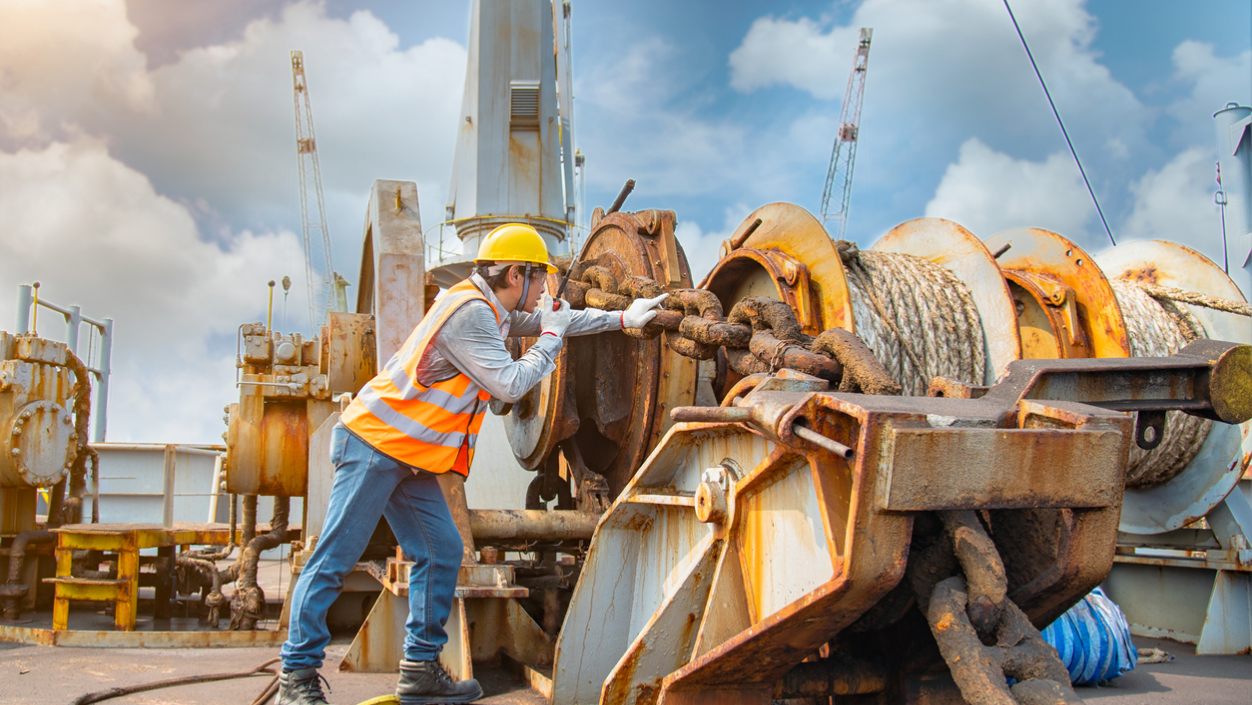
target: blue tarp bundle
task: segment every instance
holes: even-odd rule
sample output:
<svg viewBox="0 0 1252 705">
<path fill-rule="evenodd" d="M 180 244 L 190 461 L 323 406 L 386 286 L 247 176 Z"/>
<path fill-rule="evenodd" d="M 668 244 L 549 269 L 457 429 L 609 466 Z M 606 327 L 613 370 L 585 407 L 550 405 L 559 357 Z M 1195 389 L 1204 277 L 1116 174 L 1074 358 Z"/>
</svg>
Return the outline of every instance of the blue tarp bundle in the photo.
<svg viewBox="0 0 1252 705">
<path fill-rule="evenodd" d="M 1118 607 L 1098 586 L 1077 604 L 1042 631 L 1043 638 L 1057 650 L 1061 660 L 1068 670 L 1074 685 L 1094 684 L 1115 678 L 1135 667 L 1138 654 L 1132 642 L 1128 623 Z"/>
</svg>

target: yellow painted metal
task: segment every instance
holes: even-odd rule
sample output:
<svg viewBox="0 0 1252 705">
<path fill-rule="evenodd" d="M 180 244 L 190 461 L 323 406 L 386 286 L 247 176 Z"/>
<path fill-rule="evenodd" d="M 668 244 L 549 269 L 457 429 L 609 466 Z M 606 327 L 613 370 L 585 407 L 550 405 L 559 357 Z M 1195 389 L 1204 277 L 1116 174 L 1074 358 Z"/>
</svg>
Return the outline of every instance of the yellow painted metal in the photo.
<svg viewBox="0 0 1252 705">
<path fill-rule="evenodd" d="M 161 546 L 165 530 L 144 528 L 130 524 L 131 528 L 113 531 L 76 531 L 66 528 L 55 530 L 58 535 L 56 579 L 48 581 L 55 584 L 53 630 L 68 629 L 69 600 L 113 601 L 115 608 L 115 628 L 120 631 L 134 631 L 138 600 L 139 549 Z M 97 550 L 115 552 L 117 556 L 117 580 L 95 580 L 72 577 L 72 550 Z"/>
<path fill-rule="evenodd" d="M 64 526 L 53 530 L 57 534 L 56 563 L 56 578 L 47 581 L 55 585 L 53 631 L 68 630 L 69 600 L 94 600 L 115 602 L 115 627 L 120 631 L 132 631 L 135 626 L 138 598 L 139 551 L 143 549 L 183 545 L 223 545 L 229 541 L 229 528 L 219 524 L 181 524 L 170 528 L 149 524 L 81 524 Z M 118 573 L 116 580 L 92 580 L 72 577 L 72 552 L 76 550 L 96 550 L 117 553 Z"/>
<path fill-rule="evenodd" d="M 1130 357 L 1129 338 L 1119 304 L 1105 274 L 1091 256 L 1070 240 L 1054 232 L 1036 228 L 1018 228 L 993 235 L 984 241 L 988 249 L 997 253 L 1008 244 L 1008 249 L 997 260 L 1005 276 L 1033 298 L 1041 311 L 1061 307 L 1063 316 L 1046 317 L 1057 355 L 1069 358 L 1092 357 Z M 1023 335 L 1024 357 L 1045 357 L 1046 336 L 1035 336 L 1027 330 Z M 1042 319 L 1034 315 L 1031 325 L 1042 325 Z M 1076 323 L 1081 333 L 1073 328 Z"/>
<path fill-rule="evenodd" d="M 837 327 L 856 332 L 847 281 L 838 251 L 820 221 L 809 212 L 797 205 L 779 202 L 763 206 L 747 216 L 723 248 L 723 258 L 740 248 L 781 252 L 805 267 L 816 304 L 819 330 Z M 699 286 L 711 289 L 718 278 L 722 263 L 718 264 Z M 807 312 L 798 312 L 801 323 L 806 324 Z M 762 222 L 753 229 L 757 218 Z"/>
<path fill-rule="evenodd" d="M 991 250 L 972 233 L 957 223 L 940 218 L 927 217 L 911 220 L 895 227 L 871 247 L 875 251 L 914 255 L 943 266 L 968 287 L 982 322 L 987 363 L 984 384 L 992 384 L 1009 363 L 1022 357 L 1022 340 L 1018 329 L 1013 297 Z"/>
<path fill-rule="evenodd" d="M 721 259 L 716 267 L 717 275 L 708 279 L 706 284 L 722 303 L 724 311 L 729 312 L 735 303 L 745 298 L 761 296 L 785 302 L 791 307 L 806 334 L 816 335 L 823 330 L 819 303 L 814 294 L 807 266 L 782 251 L 739 247 Z"/>
<path fill-rule="evenodd" d="M 0 642 L 50 646 L 128 648 L 197 648 L 220 647 L 278 647 L 286 638 L 286 631 L 146 631 L 60 630 L 0 624 Z"/>
</svg>

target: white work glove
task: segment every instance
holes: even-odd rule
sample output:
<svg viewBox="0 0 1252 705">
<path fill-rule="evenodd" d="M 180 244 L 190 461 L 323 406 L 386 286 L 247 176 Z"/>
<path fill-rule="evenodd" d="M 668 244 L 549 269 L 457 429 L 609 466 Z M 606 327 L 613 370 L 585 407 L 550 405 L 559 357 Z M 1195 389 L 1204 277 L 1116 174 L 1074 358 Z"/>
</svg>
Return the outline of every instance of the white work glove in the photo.
<svg viewBox="0 0 1252 705">
<path fill-rule="evenodd" d="M 545 293 L 541 297 L 539 303 L 541 318 L 541 335 L 545 333 L 552 333 L 559 338 L 564 336 L 566 330 L 571 323 L 572 313 L 569 303 L 563 299 L 558 301 L 559 307 L 554 311 L 553 300 L 549 294 Z"/>
<path fill-rule="evenodd" d="M 623 328 L 641 329 L 659 314 L 657 309 L 664 300 L 669 297 L 669 293 L 664 293 L 654 298 L 648 299 L 635 299 L 623 313 L 622 318 Z"/>
</svg>

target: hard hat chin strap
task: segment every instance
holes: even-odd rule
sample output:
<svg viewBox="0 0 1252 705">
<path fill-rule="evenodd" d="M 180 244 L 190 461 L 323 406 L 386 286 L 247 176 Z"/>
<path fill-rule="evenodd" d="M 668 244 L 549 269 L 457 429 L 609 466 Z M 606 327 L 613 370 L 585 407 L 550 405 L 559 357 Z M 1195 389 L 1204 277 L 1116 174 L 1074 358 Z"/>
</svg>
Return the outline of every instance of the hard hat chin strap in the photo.
<svg viewBox="0 0 1252 705">
<path fill-rule="evenodd" d="M 532 265 L 528 262 L 525 267 L 523 288 L 521 297 L 514 310 L 519 312 L 523 312 L 523 307 L 528 299 L 529 287 L 529 283 L 531 279 L 531 271 Z"/>
</svg>

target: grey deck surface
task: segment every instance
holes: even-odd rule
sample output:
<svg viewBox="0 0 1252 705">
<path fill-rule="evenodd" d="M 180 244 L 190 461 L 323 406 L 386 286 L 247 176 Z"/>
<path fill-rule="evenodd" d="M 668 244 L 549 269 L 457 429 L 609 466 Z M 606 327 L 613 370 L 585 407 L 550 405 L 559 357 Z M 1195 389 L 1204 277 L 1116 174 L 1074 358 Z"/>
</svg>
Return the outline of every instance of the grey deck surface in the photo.
<svg viewBox="0 0 1252 705">
<path fill-rule="evenodd" d="M 30 646 L 0 643 L 0 701 L 8 705 L 65 705 L 85 693 L 191 675 L 247 671 L 278 655 L 278 648 L 149 649 L 115 649 Z M 110 704 L 215 705 L 234 703 L 248 704 L 267 684 L 270 677 L 264 676 L 155 690 L 105 701 Z M 330 702 L 336 705 L 352 705 L 394 691 L 396 674 L 340 673 L 336 667 L 347 647 L 347 640 L 330 645 L 323 674 L 330 683 Z M 488 697 L 480 702 L 496 705 L 542 705 L 544 700 L 500 670 L 481 674 Z"/>
<path fill-rule="evenodd" d="M 30 646 L 0 643 L 0 701 L 14 705 L 67 704 L 83 693 L 189 675 L 248 670 L 277 655 L 277 649 L 259 648 L 177 649 L 102 649 Z M 1159 647 L 1175 655 L 1173 663 L 1145 665 L 1105 686 L 1077 688 L 1080 698 L 1103 705 L 1242 705 L 1252 701 L 1252 656 L 1195 656 L 1191 646 L 1163 640 L 1137 639 L 1138 645 Z M 214 705 L 226 703 L 249 703 L 268 681 L 259 677 L 146 692 L 106 702 L 124 704 Z M 347 647 L 347 639 L 331 644 L 324 673 L 333 689 L 329 700 L 336 705 L 352 705 L 392 691 L 396 675 L 341 673 L 336 667 Z M 542 699 L 500 671 L 489 671 L 482 674 L 488 697 L 481 702 L 497 705 L 541 705 Z"/>
</svg>

